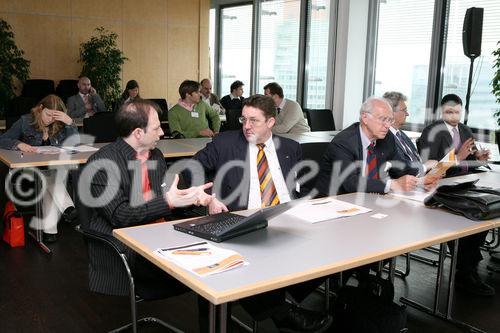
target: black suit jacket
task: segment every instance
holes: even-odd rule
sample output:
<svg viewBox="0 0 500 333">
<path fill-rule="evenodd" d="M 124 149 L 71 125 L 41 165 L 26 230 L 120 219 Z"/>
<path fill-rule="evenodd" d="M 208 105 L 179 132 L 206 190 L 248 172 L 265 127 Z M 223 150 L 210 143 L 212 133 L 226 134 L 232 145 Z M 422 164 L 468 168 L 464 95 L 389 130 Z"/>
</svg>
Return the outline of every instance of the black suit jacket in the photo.
<svg viewBox="0 0 500 333">
<path fill-rule="evenodd" d="M 250 182 L 250 173 L 247 160 L 248 148 L 248 142 L 244 136 L 242 130 L 219 133 L 214 137 L 213 141 L 195 155 L 194 160 L 199 161 L 203 168 L 209 179 L 216 176 L 213 188 L 218 198 L 224 202 L 230 211 L 237 210 L 246 209 L 248 205 L 248 198 Z M 289 174 L 294 165 L 301 159 L 301 152 L 300 145 L 295 141 L 274 135 L 273 138 L 281 170 L 286 181 Z M 222 174 L 228 162 L 239 163 L 239 166 L 234 166 L 225 171 L 223 176 Z M 289 193 L 293 197 L 295 183 L 289 185 Z"/>
<path fill-rule="evenodd" d="M 377 162 L 379 173 L 382 179 L 374 180 L 362 176 L 363 158 L 363 150 L 359 128 L 359 123 L 355 123 L 342 131 L 336 135 L 329 145 L 322 159 L 320 166 L 320 170 L 316 184 L 316 188 L 321 196 L 349 193 L 356 192 L 363 189 L 366 192 L 383 193 L 386 185 L 385 177 L 398 178 L 407 174 L 416 174 L 417 170 L 411 168 L 398 153 L 395 147 L 395 139 L 390 131 L 384 139 L 377 140 L 374 151 L 377 157 Z M 392 166 L 388 171 L 388 175 L 384 170 L 386 163 L 390 161 Z M 365 189 L 361 186 L 366 183 Z"/>
<path fill-rule="evenodd" d="M 453 140 L 444 121 L 442 119 L 427 126 L 422 132 L 419 142 L 419 150 L 423 161 L 432 160 L 441 160 L 453 147 Z M 470 162 L 477 160 L 474 155 L 469 155 L 466 161 L 462 161 L 459 166 L 450 168 L 447 172 L 446 176 L 452 176 L 466 172 L 470 168 L 474 168 L 475 164 Z M 469 127 L 459 122 L 458 127 L 460 138 L 462 143 L 473 136 L 472 132 Z"/>
<path fill-rule="evenodd" d="M 231 95 L 226 95 L 220 99 L 220 103 L 224 108 L 226 110 L 242 109 L 243 105 L 244 98 L 242 97 L 231 99 Z"/>
<path fill-rule="evenodd" d="M 119 137 L 115 142 L 105 146 L 90 157 L 84 170 L 94 176 L 89 178 L 91 195 L 95 198 L 99 198 L 97 202 L 105 205 L 92 208 L 90 221 L 82 223 L 82 228 L 87 228 L 96 232 L 111 236 L 113 229 L 118 228 L 146 224 L 166 216 L 170 213 L 163 195 L 168 186 L 161 187 L 166 170 L 166 165 L 163 155 L 159 149 L 152 150 L 148 163 L 156 163 L 156 168 L 148 165 L 148 173 L 151 189 L 155 193 L 152 200 L 144 202 L 142 198 L 142 181 L 140 175 L 140 164 L 136 159 L 136 153 L 134 149 Z M 89 260 L 89 286 L 92 291 L 108 294 L 119 295 L 127 295 L 129 287 L 127 277 L 118 273 L 123 270 L 121 261 L 116 255 L 112 255 L 107 248 L 98 243 L 88 242 Z M 137 259 L 136 253 L 120 243 L 119 244 L 127 254 L 128 260 L 132 270 Z M 102 165 L 113 168 L 106 172 L 102 169 Z M 129 170 L 129 163 L 136 169 Z M 138 172 L 138 176 L 134 177 L 134 172 Z"/>
<path fill-rule="evenodd" d="M 413 153 L 414 159 L 411 158 L 401 142 L 399 141 L 397 137 L 395 139 L 396 147 L 398 154 L 406 163 L 410 164 L 412 168 L 418 169 L 418 174 L 424 176 L 424 168 L 422 163 L 417 149 L 411 140 L 404 132 L 400 130 L 402 140 L 406 145 Z"/>
</svg>

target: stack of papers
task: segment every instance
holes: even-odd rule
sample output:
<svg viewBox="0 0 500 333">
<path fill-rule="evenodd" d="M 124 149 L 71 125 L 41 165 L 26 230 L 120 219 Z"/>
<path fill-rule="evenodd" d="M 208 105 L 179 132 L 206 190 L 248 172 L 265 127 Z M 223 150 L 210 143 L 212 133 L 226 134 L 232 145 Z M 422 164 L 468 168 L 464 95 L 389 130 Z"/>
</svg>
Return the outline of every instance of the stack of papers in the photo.
<svg viewBox="0 0 500 333">
<path fill-rule="evenodd" d="M 352 216 L 365 213 L 371 211 L 371 209 L 334 199 L 330 198 L 323 199 L 310 201 L 293 208 L 284 214 L 298 218 L 310 223 L 315 223 L 336 218 Z"/>
<path fill-rule="evenodd" d="M 154 251 L 157 255 L 174 263 L 186 270 L 190 271 L 199 276 L 203 277 L 233 269 L 241 266 L 245 264 L 244 259 L 241 254 L 231 250 L 220 248 L 206 242 L 202 242 L 173 248 L 160 248 Z"/>
</svg>

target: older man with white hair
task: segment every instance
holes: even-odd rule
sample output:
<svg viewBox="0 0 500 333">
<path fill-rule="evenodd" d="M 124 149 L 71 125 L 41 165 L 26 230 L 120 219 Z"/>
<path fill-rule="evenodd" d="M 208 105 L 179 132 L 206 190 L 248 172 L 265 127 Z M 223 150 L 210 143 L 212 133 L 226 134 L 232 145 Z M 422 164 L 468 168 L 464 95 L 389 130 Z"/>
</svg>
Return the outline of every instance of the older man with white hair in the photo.
<svg viewBox="0 0 500 333">
<path fill-rule="evenodd" d="M 370 97 L 362 105 L 360 112 L 360 121 L 353 124 L 337 134 L 329 145 L 322 159 L 316 185 L 320 195 L 331 195 L 356 192 L 386 193 L 390 191 L 413 191 L 419 181 L 415 176 L 419 170 L 413 168 L 400 157 L 395 147 L 395 139 L 389 130 L 394 121 L 394 115 L 391 107 L 386 99 L 375 97 Z"/>
</svg>

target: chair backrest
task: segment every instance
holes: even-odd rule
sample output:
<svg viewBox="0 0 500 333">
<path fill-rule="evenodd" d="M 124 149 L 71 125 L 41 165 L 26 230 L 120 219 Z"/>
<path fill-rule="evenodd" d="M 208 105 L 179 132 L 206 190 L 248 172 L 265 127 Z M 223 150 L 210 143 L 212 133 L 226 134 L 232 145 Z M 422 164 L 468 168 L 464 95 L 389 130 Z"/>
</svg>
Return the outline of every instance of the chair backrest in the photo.
<svg viewBox="0 0 500 333">
<path fill-rule="evenodd" d="M 227 109 L 226 112 L 226 119 L 225 130 L 237 130 L 242 128 L 242 124 L 239 122 L 239 118 L 240 118 L 242 113 L 242 109 Z"/>
<path fill-rule="evenodd" d="M 327 109 L 303 109 L 306 114 L 309 125 L 312 131 L 331 131 L 335 130 L 335 125 L 333 115 L 331 110 Z"/>
<path fill-rule="evenodd" d="M 115 141 L 118 135 L 116 129 L 115 116 L 115 112 L 100 112 L 95 114 L 91 117 L 83 119 L 83 133 L 96 137 L 94 143 L 111 142 Z"/>
<path fill-rule="evenodd" d="M 301 144 L 302 156 L 302 160 L 310 160 L 316 162 L 319 166 L 322 158 L 330 142 L 314 142 L 312 143 L 305 143 Z M 306 195 L 314 188 L 316 183 L 317 175 L 302 185 L 301 195 Z M 309 172 L 309 170 L 305 171 L 303 172 Z"/>
<path fill-rule="evenodd" d="M 147 100 L 149 100 L 157 104 L 160 108 L 162 112 L 162 114 L 168 112 L 168 105 L 166 99 L 162 98 L 151 98 Z"/>
<path fill-rule="evenodd" d="M 6 120 L 6 130 L 10 128 L 22 115 L 29 113 L 36 104 L 38 102 L 35 98 L 18 96 L 14 98 L 10 101 L 5 114 Z"/>
<path fill-rule="evenodd" d="M 65 80 L 60 80 L 57 86 L 55 91 L 58 96 L 62 99 L 64 103 L 66 103 L 68 98 L 78 93 L 79 89 L 78 88 L 78 80 L 72 80 L 69 79 Z"/>
<path fill-rule="evenodd" d="M 24 97 L 30 97 L 35 99 L 39 101 L 45 97 L 50 94 L 55 94 L 54 84 L 54 80 L 38 79 L 30 79 L 25 82 L 23 86 L 21 96 Z"/>
</svg>

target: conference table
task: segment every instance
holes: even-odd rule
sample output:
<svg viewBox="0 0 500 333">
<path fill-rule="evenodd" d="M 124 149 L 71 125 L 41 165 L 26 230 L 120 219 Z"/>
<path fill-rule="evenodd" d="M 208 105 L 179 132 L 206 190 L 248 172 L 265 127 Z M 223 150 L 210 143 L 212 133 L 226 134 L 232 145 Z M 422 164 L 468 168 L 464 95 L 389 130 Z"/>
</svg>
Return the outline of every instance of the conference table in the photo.
<svg viewBox="0 0 500 333">
<path fill-rule="evenodd" d="M 182 246 L 200 241 L 197 237 L 175 231 L 172 226 L 179 221 L 133 227 L 113 230 L 114 236 L 145 258 L 205 298 L 210 302 L 210 332 L 225 332 L 227 325 L 227 303 L 244 298 L 339 272 L 452 240 L 458 243 L 459 238 L 494 228 L 500 221 L 472 221 L 439 209 L 426 208 L 419 202 L 374 194 L 356 193 L 335 197 L 338 199 L 372 209 L 369 213 L 312 224 L 303 219 L 284 214 L 271 219 L 267 228 L 226 241 L 216 245 L 239 252 L 250 264 L 230 271 L 206 277 L 200 277 L 153 253 L 158 248 Z M 447 300 L 447 319 L 451 321 L 451 298 Z M 435 305 L 438 309 L 439 298 L 435 297 Z M 246 215 L 252 211 L 246 211 L 240 213 Z"/>
</svg>

